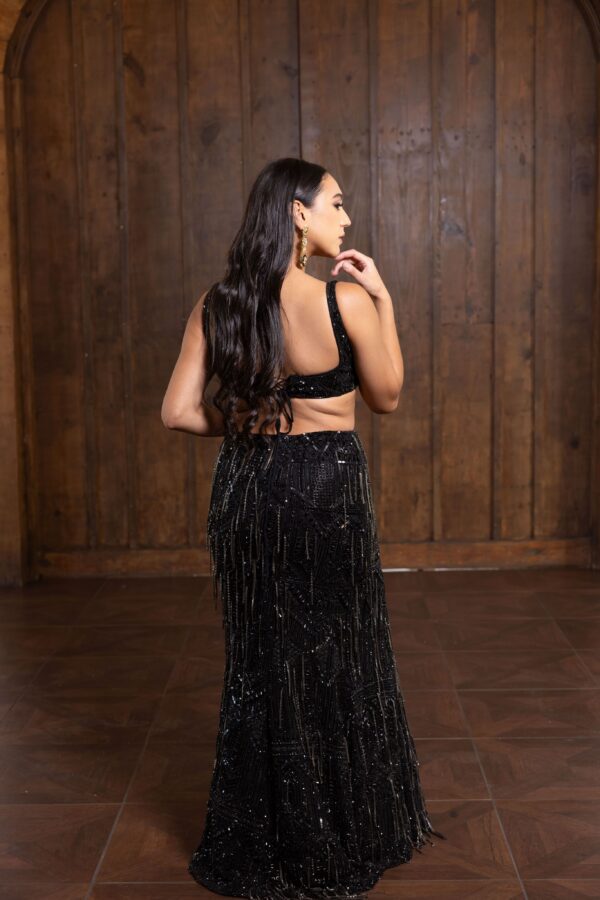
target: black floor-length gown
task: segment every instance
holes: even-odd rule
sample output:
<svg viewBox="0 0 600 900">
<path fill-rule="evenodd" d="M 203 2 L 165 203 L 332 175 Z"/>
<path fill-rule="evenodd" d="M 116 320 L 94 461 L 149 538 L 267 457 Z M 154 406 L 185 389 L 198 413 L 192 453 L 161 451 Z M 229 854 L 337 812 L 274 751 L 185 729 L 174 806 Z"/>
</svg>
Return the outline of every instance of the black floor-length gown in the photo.
<svg viewBox="0 0 600 900">
<path fill-rule="evenodd" d="M 434 834 L 419 781 L 419 765 L 407 721 L 393 653 L 370 480 L 364 449 L 356 430 L 325 430 L 298 434 L 254 435 L 248 451 L 240 438 L 224 437 L 214 468 L 207 529 L 214 588 L 222 603 L 226 659 L 215 760 L 203 836 L 189 863 L 189 872 L 199 883 L 220 894 L 264 900 L 358 897 L 373 887 L 385 869 L 408 861 Z M 327 299 L 340 354 L 340 365 L 324 375 L 289 377 L 289 396 L 334 396 L 351 390 L 357 383 L 350 344 L 335 299 L 335 282 L 327 283 Z"/>
</svg>

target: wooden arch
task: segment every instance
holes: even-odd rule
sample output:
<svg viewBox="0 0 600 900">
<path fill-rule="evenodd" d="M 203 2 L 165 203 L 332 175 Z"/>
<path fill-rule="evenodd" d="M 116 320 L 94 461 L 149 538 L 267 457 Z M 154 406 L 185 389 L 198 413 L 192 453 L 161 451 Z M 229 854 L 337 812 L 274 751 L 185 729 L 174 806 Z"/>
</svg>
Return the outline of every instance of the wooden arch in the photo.
<svg viewBox="0 0 600 900">
<path fill-rule="evenodd" d="M 24 584 L 26 568 L 27 535 L 23 499 L 24 495 L 22 455 L 24 438 L 19 405 L 20 350 L 19 339 L 20 283 L 24 273 L 18 259 L 15 208 L 20 176 L 11 153 L 12 138 L 18 131 L 20 123 L 11 120 L 12 98 L 21 88 L 21 64 L 33 29 L 48 0 L 0 0 L 0 51 L 2 55 L 3 107 L 1 112 L 3 127 L 0 142 L 0 226 L 5 236 L 0 264 L 0 584 Z M 600 251 L 596 258 L 595 342 L 593 389 L 594 430 L 593 435 L 592 565 L 600 568 L 600 297 L 598 293 L 600 281 Z M 597 63 L 600 58 L 600 0 L 574 0 L 589 29 Z M 597 247 L 600 236 L 600 195 L 596 203 L 597 216 L 596 223 Z"/>
</svg>

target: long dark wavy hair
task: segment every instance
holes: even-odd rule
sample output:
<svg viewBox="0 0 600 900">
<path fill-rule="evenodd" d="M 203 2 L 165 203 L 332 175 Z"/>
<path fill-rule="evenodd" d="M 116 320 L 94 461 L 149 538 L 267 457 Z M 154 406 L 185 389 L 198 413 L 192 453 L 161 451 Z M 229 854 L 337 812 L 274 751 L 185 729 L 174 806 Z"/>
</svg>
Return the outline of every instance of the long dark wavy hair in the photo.
<svg viewBox="0 0 600 900">
<path fill-rule="evenodd" d="M 205 389 L 202 402 L 211 403 L 206 397 L 206 388 L 215 375 L 219 384 L 211 402 L 223 415 L 226 435 L 239 434 L 242 441 L 250 445 L 249 433 L 255 426 L 261 412 L 267 415 L 258 430 L 263 434 L 280 416 L 284 416 L 291 430 L 293 418 L 290 402 L 284 391 L 284 341 L 280 312 L 280 295 L 282 283 L 291 261 L 294 247 L 295 225 L 291 209 L 292 200 L 298 199 L 311 208 L 327 170 L 320 165 L 296 158 L 286 157 L 271 161 L 260 171 L 250 191 L 241 225 L 228 252 L 226 271 L 223 278 L 211 286 L 205 298 L 202 321 L 207 347 Z M 241 402 L 246 403 L 247 413 L 240 432 L 236 420 Z"/>
</svg>

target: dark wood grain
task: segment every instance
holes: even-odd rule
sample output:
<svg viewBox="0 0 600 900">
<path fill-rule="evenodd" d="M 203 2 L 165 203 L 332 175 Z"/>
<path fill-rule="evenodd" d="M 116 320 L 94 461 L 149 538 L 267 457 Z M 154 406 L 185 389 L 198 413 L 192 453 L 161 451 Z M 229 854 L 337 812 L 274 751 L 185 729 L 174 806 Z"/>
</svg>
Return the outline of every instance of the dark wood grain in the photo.
<svg viewBox="0 0 600 900">
<path fill-rule="evenodd" d="M 394 301 L 406 372 L 400 403 L 394 416 L 375 417 L 358 397 L 356 423 L 369 456 L 385 567 L 600 565 L 600 376 L 598 82 L 600 2 L 567 0 L 397 2 L 257 0 L 190 1 L 35 0 L 24 5 L 6 2 L 0 12 L 0 45 L 4 39 L 12 216 L 6 207 L 5 233 L 14 235 L 12 291 L 0 291 L 2 307 L 2 451 L 0 529 L 2 572 L 99 574 L 105 565 L 123 573 L 206 572 L 205 531 L 212 467 L 219 442 L 164 430 L 160 404 L 192 305 L 223 270 L 226 249 L 240 221 L 248 189 L 262 164 L 276 156 L 299 155 L 326 165 L 342 185 L 353 224 L 348 243 L 374 257 Z M 327 279 L 331 260 L 313 260 L 312 274 Z"/>
</svg>

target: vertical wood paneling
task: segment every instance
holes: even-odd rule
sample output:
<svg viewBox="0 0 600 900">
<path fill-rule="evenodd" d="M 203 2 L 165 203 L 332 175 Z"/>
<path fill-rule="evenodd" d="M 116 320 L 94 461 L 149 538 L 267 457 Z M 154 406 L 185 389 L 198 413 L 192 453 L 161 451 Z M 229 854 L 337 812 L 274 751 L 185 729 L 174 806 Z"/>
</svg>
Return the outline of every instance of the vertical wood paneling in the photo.
<svg viewBox="0 0 600 900">
<path fill-rule="evenodd" d="M 82 191 L 82 238 L 84 245 L 81 276 L 83 304 L 86 308 L 89 332 L 85 347 L 89 389 L 86 420 L 91 521 L 90 545 L 95 546 L 128 546 L 128 532 L 127 471 L 126 409 L 123 402 L 125 391 L 124 381 L 125 349 L 123 339 L 122 285 L 119 246 L 120 228 L 116 93 L 113 6 L 112 0 L 89 0 L 73 6 L 73 35 L 77 97 L 77 113 Z"/>
<path fill-rule="evenodd" d="M 433 27 L 437 35 L 434 45 L 436 113 L 436 168 L 438 183 L 438 211 L 434 284 L 435 307 L 434 368 L 435 389 L 433 410 L 435 463 L 434 539 L 488 539 L 491 531 L 491 370 L 492 364 L 491 275 L 489 246 L 493 240 L 492 144 L 491 11 L 489 4 L 470 4 L 466 1 L 442 0 Z"/>
<path fill-rule="evenodd" d="M 245 15 L 247 42 L 247 62 L 248 114 L 247 155 L 245 160 L 246 184 L 247 191 L 261 167 L 272 159 L 284 156 L 298 156 L 300 151 L 299 63 L 298 52 L 298 9 L 296 0 L 283 0 L 276 4 L 269 0 L 246 0 Z M 273 41 L 276 34 L 276 47 Z"/>
<path fill-rule="evenodd" d="M 38 543 L 40 547 L 83 547 L 88 542 L 86 472 L 84 372 L 80 293 L 79 216 L 73 108 L 71 25 L 68 0 L 56 0 L 46 6 L 34 31 L 23 68 L 23 77 L 27 87 L 25 94 L 25 148 L 29 203 L 29 275 L 31 302 L 31 339 L 36 377 L 32 387 L 37 445 L 37 471 L 28 474 L 38 491 Z"/>
<path fill-rule="evenodd" d="M 187 219 L 192 225 L 188 247 L 190 296 L 186 298 L 186 315 L 198 298 L 224 272 L 226 251 L 239 226 L 244 207 L 244 171 L 239 23 L 238 4 L 233 0 L 211 0 L 199 7 L 191 0 L 186 5 L 186 48 L 188 80 L 186 115 L 189 140 L 187 160 L 189 195 L 185 202 L 189 212 Z M 213 464 L 221 438 L 189 439 L 193 441 L 193 465 L 195 488 L 195 508 L 190 511 L 196 542 L 204 543 Z"/>
<path fill-rule="evenodd" d="M 595 189 L 594 164 L 588 147 L 589 135 L 595 133 L 595 80 L 592 66 L 587 69 L 576 60 L 581 54 L 591 62 L 591 45 L 575 5 L 565 0 L 540 0 L 537 9 L 536 48 L 536 236 L 535 376 L 534 397 L 535 402 L 534 535 L 540 537 L 552 535 L 569 536 L 585 533 L 589 526 L 589 480 L 591 349 L 591 312 Z"/>
<path fill-rule="evenodd" d="M 578 364 L 572 376 L 567 404 L 573 414 L 568 445 L 569 451 L 565 479 L 573 485 L 574 490 L 566 510 L 568 535 L 589 534 L 590 520 L 590 456 L 592 451 L 593 409 L 590 386 L 593 379 L 593 339 L 595 273 L 593 264 L 597 243 L 595 224 L 598 189 L 596 169 L 598 148 L 598 118 L 596 109 L 598 88 L 597 74 L 592 61 L 593 49 L 588 27 L 576 7 L 572 12 L 574 32 L 574 60 L 572 93 L 576 100 L 571 110 L 571 144 L 570 163 L 571 197 L 567 229 L 570 266 L 569 275 L 570 302 L 567 309 L 574 328 L 573 344 L 583 349 L 573 354 Z"/>
<path fill-rule="evenodd" d="M 190 310 L 203 290 L 220 276 L 253 179 L 266 160 L 296 154 L 326 165 L 342 185 L 352 221 L 348 244 L 374 257 L 394 300 L 406 371 L 399 409 L 391 416 L 373 416 L 359 396 L 356 423 L 369 456 L 382 542 L 465 541 L 456 554 L 468 562 L 470 541 L 588 536 L 589 532 L 593 410 L 591 389 L 597 180 L 597 72 L 588 27 L 573 0 L 536 0 L 472 3 L 467 0 L 336 0 L 331 4 L 292 0 L 161 0 L 150 5 L 139 0 L 49 0 L 33 27 L 23 66 L 24 183 L 29 226 L 19 245 L 26 248 L 31 302 L 21 321 L 32 331 L 22 359 L 32 363 L 28 480 L 32 487 L 30 523 L 43 551 L 103 548 L 179 548 L 203 546 L 213 463 L 220 441 L 165 430 L 159 410 Z M 330 259 L 312 262 L 311 273 L 329 279 Z"/>
<path fill-rule="evenodd" d="M 524 539 L 531 536 L 532 516 L 533 376 L 533 302 L 534 222 L 535 215 L 533 186 L 534 168 L 534 42 L 535 0 L 510 0 L 496 5 L 496 193 L 494 339 L 494 506 L 493 537 L 497 539 Z"/>
<path fill-rule="evenodd" d="M 28 178 L 26 160 L 25 133 L 26 110 L 22 78 L 5 80 L 6 91 L 5 96 L 8 124 L 11 140 L 7 142 L 7 162 L 12 175 L 12 192 L 10 196 L 10 219 L 14 223 L 15 233 L 10 247 L 14 268 L 13 286 L 18 302 L 14 311 L 15 317 L 12 329 L 9 316 L 3 323 L 0 332 L 15 350 L 13 381 L 3 377 L 0 388 L 3 392 L 4 401 L 13 406 L 15 413 L 12 432 L 9 417 L 5 416 L 6 425 L 2 430 L 5 444 L 13 443 L 14 469 L 10 470 L 11 455 L 9 449 L 1 457 L 4 465 L 3 476 L 7 481 L 13 475 L 13 483 L 3 485 L 3 494 L 6 501 L 2 507 L 3 525 L 3 557 L 5 564 L 2 574 L 8 582 L 22 584 L 36 567 L 39 533 L 38 515 L 37 454 L 34 396 L 35 362 L 33 356 L 31 320 L 32 310 L 30 291 L 29 264 Z M 5 362 L 8 370 L 12 366 L 8 354 Z M 7 496 L 10 492 L 14 498 L 12 506 Z M 8 192 L 8 179 L 3 188 Z"/>
<path fill-rule="evenodd" d="M 177 82 L 176 0 L 165 0 L 151 5 L 139 0 L 123 0 L 123 52 L 126 119 L 125 142 L 127 152 L 129 311 L 132 340 L 131 355 L 134 426 L 134 443 L 130 450 L 135 460 L 136 521 L 131 543 L 137 546 L 173 546 L 187 543 L 186 503 L 187 435 L 166 431 L 160 419 L 161 400 L 180 347 L 179 317 L 182 307 L 182 265 L 179 118 Z"/>
<path fill-rule="evenodd" d="M 464 161 L 465 169 L 465 286 L 464 319 L 468 324 L 493 323 L 494 225 L 495 150 L 494 145 L 495 122 L 494 83 L 495 63 L 494 3 L 467 3 L 464 8 L 465 24 L 465 74 L 464 79 L 466 124 Z M 488 329 L 483 329 L 481 338 L 483 354 L 489 359 L 491 344 L 485 335 Z M 488 474 L 485 487 L 489 487 Z"/>
<path fill-rule="evenodd" d="M 405 365 L 404 386 L 397 413 L 379 418 L 382 492 L 379 507 L 381 539 L 385 541 L 430 539 L 432 511 L 431 435 L 432 314 L 431 275 L 432 253 L 430 221 L 432 171 L 430 49 L 430 2 L 425 0 L 401 8 L 392 0 L 380 0 L 378 21 L 377 94 L 376 126 L 378 130 L 379 214 L 377 223 L 379 256 L 376 262 L 395 302 L 396 321 Z M 406 90 L 398 90 L 398 85 L 406 85 Z"/>
<path fill-rule="evenodd" d="M 600 154 L 597 140 L 595 145 L 596 163 L 595 173 L 596 183 L 595 237 L 596 241 L 595 258 L 595 282 L 593 296 L 592 327 L 591 331 L 592 345 L 592 382 L 590 394 L 590 400 L 592 408 L 592 439 L 590 457 L 590 506 L 591 560 L 590 565 L 594 568 L 600 568 L 600 254 L 598 250 L 598 236 L 600 232 L 600 204 L 598 200 L 600 193 Z M 595 73 L 596 95 L 595 104 L 597 127 L 598 132 L 600 117 L 600 99 L 598 88 L 600 73 L 600 65 L 597 55 L 595 63 Z"/>
</svg>

